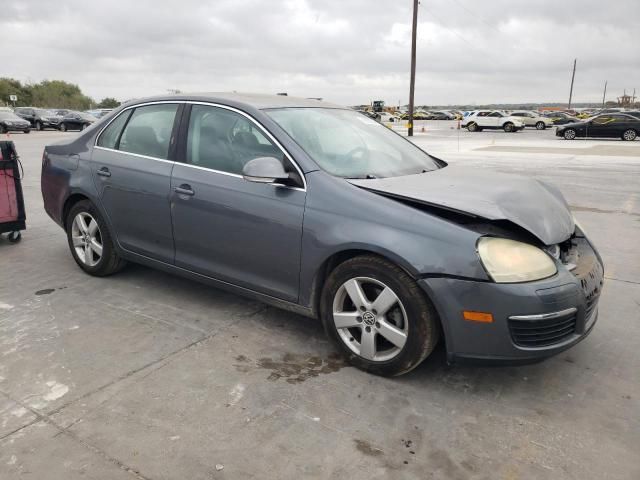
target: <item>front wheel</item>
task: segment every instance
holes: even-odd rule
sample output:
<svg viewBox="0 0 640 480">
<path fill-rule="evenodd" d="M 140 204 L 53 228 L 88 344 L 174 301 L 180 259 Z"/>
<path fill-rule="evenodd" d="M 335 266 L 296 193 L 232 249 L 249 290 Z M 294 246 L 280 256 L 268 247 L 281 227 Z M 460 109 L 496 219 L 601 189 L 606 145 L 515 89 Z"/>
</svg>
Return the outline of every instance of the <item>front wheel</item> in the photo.
<svg viewBox="0 0 640 480">
<path fill-rule="evenodd" d="M 0 125 L 0 133 L 3 134 L 4 134 L 8 132 L 8 128 L 6 126 L 2 125 Z"/>
<path fill-rule="evenodd" d="M 633 141 L 635 140 L 637 136 L 637 132 L 636 131 L 632 129 L 627 129 L 622 135 L 622 139 L 626 141 Z"/>
<path fill-rule="evenodd" d="M 478 130 L 478 127 L 476 123 L 472 122 L 468 124 L 467 129 L 470 132 L 474 132 Z"/>
<path fill-rule="evenodd" d="M 59 131 L 65 132 L 67 131 L 67 127 L 66 124 L 62 123 L 59 128 L 61 130 Z"/>
<path fill-rule="evenodd" d="M 113 240 L 105 222 L 99 212 L 90 201 L 84 200 L 75 204 L 70 210 L 66 220 L 66 227 L 69 246 L 73 257 L 77 264 L 87 273 L 94 276 L 108 276 L 118 271 L 125 265 L 125 261 L 121 259 L 115 250 Z"/>
<path fill-rule="evenodd" d="M 39 122 L 39 121 L 35 123 L 35 128 L 37 131 L 41 131 L 43 130 L 43 126 L 41 122 Z"/>
<path fill-rule="evenodd" d="M 566 140 L 574 140 L 576 137 L 576 130 L 571 128 L 564 131 L 563 136 Z"/>
<path fill-rule="evenodd" d="M 504 124 L 503 129 L 505 132 L 509 133 L 514 131 L 515 130 L 515 126 L 513 123 L 509 122 L 508 122 Z"/>
<path fill-rule="evenodd" d="M 328 336 L 354 366 L 372 373 L 387 376 L 399 375 L 410 371 L 422 362 L 433 350 L 439 338 L 439 324 L 434 307 L 414 280 L 402 269 L 382 258 L 368 255 L 353 258 L 341 264 L 331 272 L 322 291 L 320 307 L 320 314 Z"/>
<path fill-rule="evenodd" d="M 537 130 L 545 130 L 546 128 L 546 124 L 544 122 L 540 121 L 538 122 L 537 122 L 535 126 Z"/>
</svg>

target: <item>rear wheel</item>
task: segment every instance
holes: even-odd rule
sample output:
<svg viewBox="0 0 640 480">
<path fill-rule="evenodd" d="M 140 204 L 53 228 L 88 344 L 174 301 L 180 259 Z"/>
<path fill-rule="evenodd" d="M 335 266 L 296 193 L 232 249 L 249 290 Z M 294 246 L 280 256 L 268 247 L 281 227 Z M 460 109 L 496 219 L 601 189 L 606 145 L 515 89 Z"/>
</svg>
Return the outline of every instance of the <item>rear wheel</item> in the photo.
<svg viewBox="0 0 640 480">
<path fill-rule="evenodd" d="M 127 263 L 120 258 L 115 250 L 113 240 L 105 222 L 99 212 L 90 201 L 84 200 L 75 204 L 70 210 L 66 220 L 66 226 L 69 246 L 73 257 L 76 262 L 86 273 L 96 276 L 107 276 L 120 270 Z"/>
<path fill-rule="evenodd" d="M 576 138 L 576 130 L 571 128 L 564 131 L 563 135 L 566 140 L 572 140 Z"/>
<path fill-rule="evenodd" d="M 546 128 L 546 124 L 542 121 L 538 121 L 535 126 L 537 130 L 545 130 Z"/>
<path fill-rule="evenodd" d="M 627 129 L 622 135 L 622 139 L 626 141 L 631 141 L 635 140 L 637 136 L 637 132 L 636 131 L 632 129 Z"/>
<path fill-rule="evenodd" d="M 421 363 L 433 350 L 439 338 L 439 325 L 434 308 L 415 281 L 400 268 L 384 259 L 369 255 L 353 258 L 341 264 L 330 274 L 322 291 L 320 313 L 327 334 L 352 364 L 361 369 L 384 376 L 394 376 L 408 372 Z"/>
<path fill-rule="evenodd" d="M 508 133 L 513 132 L 515 128 L 515 125 L 511 122 L 506 122 L 503 126 L 503 130 Z"/>
</svg>

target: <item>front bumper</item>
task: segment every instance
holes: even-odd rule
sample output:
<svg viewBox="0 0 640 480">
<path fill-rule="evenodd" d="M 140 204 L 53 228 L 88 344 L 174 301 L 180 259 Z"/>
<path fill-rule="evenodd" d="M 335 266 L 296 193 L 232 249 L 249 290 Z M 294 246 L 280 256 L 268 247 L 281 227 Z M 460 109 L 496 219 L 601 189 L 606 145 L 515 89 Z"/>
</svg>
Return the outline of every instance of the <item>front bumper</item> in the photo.
<svg viewBox="0 0 640 480">
<path fill-rule="evenodd" d="M 571 273 L 565 267 L 551 278 L 538 281 L 516 284 L 505 284 L 450 278 L 424 278 L 418 282 L 433 301 L 441 319 L 446 343 L 448 361 L 452 362 L 468 359 L 493 363 L 534 363 L 561 352 L 580 342 L 592 331 L 598 316 L 598 302 L 603 283 L 603 268 L 599 258 L 586 239 L 582 239 L 585 252 L 580 265 Z M 493 323 L 481 323 L 463 320 L 463 311 L 474 311 L 492 313 Z"/>
</svg>

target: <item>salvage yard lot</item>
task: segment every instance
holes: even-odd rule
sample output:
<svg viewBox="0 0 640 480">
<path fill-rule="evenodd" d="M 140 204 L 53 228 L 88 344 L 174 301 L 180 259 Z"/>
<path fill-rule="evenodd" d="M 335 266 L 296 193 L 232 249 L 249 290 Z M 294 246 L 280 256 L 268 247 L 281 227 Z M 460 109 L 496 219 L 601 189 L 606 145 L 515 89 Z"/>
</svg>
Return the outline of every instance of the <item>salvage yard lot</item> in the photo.
<svg viewBox="0 0 640 480">
<path fill-rule="evenodd" d="M 446 366 L 442 348 L 410 374 L 394 379 L 377 378 L 345 365 L 326 341 L 321 323 L 134 264 L 115 276 L 99 280 L 82 273 L 70 257 L 64 232 L 47 217 L 42 207 L 39 177 L 42 146 L 75 133 L 43 132 L 12 135 L 24 165 L 28 229 L 18 245 L 0 239 L 0 478 L 195 479 L 404 478 L 465 479 L 593 478 L 640 479 L 640 383 L 640 248 L 640 142 L 580 140 L 569 142 L 554 138 L 553 130 L 473 133 L 452 129 L 453 122 L 426 122 L 425 132 L 418 123 L 415 143 L 448 162 L 523 174 L 556 184 L 604 258 L 606 279 L 598 322 L 591 336 L 571 350 L 538 365 L 517 367 Z"/>
</svg>

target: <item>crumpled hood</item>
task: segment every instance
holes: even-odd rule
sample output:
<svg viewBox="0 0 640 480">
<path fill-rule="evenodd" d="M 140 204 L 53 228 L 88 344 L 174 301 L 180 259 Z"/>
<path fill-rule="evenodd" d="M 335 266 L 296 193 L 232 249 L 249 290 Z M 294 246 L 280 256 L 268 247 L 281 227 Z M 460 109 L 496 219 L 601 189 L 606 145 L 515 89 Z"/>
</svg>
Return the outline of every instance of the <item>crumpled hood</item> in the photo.
<svg viewBox="0 0 640 480">
<path fill-rule="evenodd" d="M 430 206 L 434 206 L 491 220 L 507 220 L 529 231 L 546 245 L 552 245 L 566 240 L 573 234 L 575 227 L 573 217 L 563 196 L 556 188 L 546 183 L 521 176 L 495 172 L 478 168 L 448 166 L 444 168 L 420 174 L 380 179 L 349 179 L 350 183 L 362 188 L 389 196 L 416 201 Z"/>
</svg>

